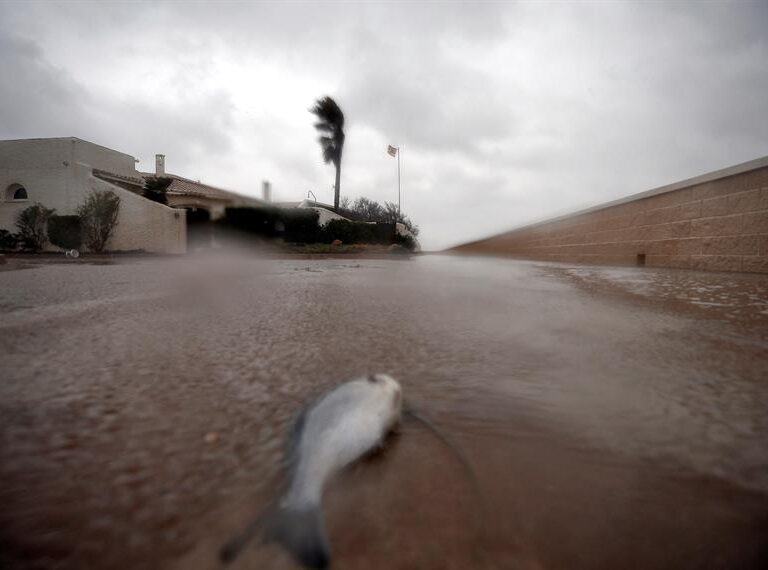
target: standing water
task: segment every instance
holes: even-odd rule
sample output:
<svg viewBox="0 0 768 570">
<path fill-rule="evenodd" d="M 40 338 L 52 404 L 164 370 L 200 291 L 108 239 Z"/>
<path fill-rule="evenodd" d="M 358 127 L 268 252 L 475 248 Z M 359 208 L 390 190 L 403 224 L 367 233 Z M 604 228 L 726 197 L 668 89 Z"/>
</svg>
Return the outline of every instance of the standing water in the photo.
<svg viewBox="0 0 768 570">
<path fill-rule="evenodd" d="M 0 273 L 0 478 L 0 563 L 7 568 L 214 568 L 219 546 L 277 494 L 285 436 L 302 405 L 342 380 L 370 372 L 387 372 L 400 381 L 406 399 L 453 443 L 450 447 L 419 423 L 406 421 L 382 452 L 347 469 L 328 487 L 323 505 L 335 568 L 404 568 L 637 569 L 758 568 L 768 567 L 768 287 L 763 277 L 638 269 L 613 269 L 486 259 L 427 256 L 410 260 L 262 260 L 243 258 L 126 261 L 115 265 L 49 264 Z M 232 568 L 293 568 L 293 560 L 276 546 L 253 544 Z"/>
</svg>

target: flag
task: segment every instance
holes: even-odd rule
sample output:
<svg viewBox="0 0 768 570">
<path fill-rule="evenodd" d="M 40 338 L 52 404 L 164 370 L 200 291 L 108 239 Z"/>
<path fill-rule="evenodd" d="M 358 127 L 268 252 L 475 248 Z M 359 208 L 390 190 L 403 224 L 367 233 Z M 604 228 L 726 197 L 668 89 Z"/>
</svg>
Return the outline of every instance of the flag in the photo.
<svg viewBox="0 0 768 570">
<path fill-rule="evenodd" d="M 399 149 L 391 145 L 389 145 L 387 151 L 390 156 L 394 157 L 396 156 Z"/>
</svg>

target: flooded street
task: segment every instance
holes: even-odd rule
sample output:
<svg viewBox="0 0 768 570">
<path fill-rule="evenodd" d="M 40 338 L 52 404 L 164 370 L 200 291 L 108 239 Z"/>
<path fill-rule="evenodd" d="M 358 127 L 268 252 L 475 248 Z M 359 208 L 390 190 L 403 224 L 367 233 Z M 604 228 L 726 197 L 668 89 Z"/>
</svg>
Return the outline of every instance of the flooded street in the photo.
<svg viewBox="0 0 768 570">
<path fill-rule="evenodd" d="M 765 276 L 615 268 L 427 255 L 410 260 L 318 259 L 269 260 L 233 258 L 129 259 L 113 264 L 43 264 L 0 274 L 0 567 L 16 568 L 219 568 L 217 549 L 273 498 L 280 483 L 280 465 L 289 426 L 304 403 L 342 380 L 370 372 L 389 372 L 402 383 L 406 399 L 455 444 L 451 448 L 418 422 L 407 420 L 381 453 L 348 469 L 329 486 L 324 505 L 335 568 L 684 569 L 755 569 L 768 567 L 768 282 Z M 277 547 L 254 542 L 231 568 L 294 568 L 292 560 Z"/>
</svg>

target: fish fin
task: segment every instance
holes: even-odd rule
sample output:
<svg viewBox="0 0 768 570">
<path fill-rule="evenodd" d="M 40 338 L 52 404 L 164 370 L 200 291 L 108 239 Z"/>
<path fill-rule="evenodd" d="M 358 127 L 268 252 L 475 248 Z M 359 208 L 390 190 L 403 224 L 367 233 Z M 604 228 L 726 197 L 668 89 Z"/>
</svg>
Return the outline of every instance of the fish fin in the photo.
<svg viewBox="0 0 768 570">
<path fill-rule="evenodd" d="M 285 547 L 298 562 L 308 568 L 321 569 L 329 568 L 330 562 L 330 554 L 321 512 L 319 505 L 308 505 L 304 507 L 282 507 L 275 511 L 265 527 L 265 541 L 274 541 Z"/>
</svg>

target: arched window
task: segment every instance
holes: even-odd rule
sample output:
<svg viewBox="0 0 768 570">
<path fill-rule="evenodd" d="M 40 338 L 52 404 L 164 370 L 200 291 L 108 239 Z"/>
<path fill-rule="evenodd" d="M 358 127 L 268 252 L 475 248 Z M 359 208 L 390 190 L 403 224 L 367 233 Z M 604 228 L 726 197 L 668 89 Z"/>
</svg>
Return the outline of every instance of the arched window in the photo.
<svg viewBox="0 0 768 570">
<path fill-rule="evenodd" d="M 13 184 L 8 187 L 6 191 L 5 196 L 6 201 L 23 201 L 28 200 L 28 195 L 27 191 L 24 187 L 19 184 Z"/>
</svg>

